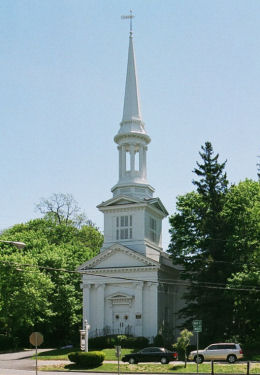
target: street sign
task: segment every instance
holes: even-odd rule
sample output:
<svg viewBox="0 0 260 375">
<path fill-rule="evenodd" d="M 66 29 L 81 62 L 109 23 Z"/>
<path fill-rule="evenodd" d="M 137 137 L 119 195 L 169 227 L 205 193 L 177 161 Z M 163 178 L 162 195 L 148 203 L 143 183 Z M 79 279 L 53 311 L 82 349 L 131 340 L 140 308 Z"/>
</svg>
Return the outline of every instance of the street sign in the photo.
<svg viewBox="0 0 260 375">
<path fill-rule="evenodd" d="M 193 331 L 196 332 L 202 332 L 202 320 L 193 320 L 192 325 L 193 323 Z"/>
<path fill-rule="evenodd" d="M 32 345 L 35 346 L 36 353 L 35 357 L 36 363 L 35 371 L 36 369 L 36 375 L 38 374 L 38 364 L 37 366 L 38 355 L 37 350 L 39 345 L 40 346 L 43 342 L 43 335 L 41 333 L 37 332 L 33 332 L 29 337 L 29 340 Z"/>
<path fill-rule="evenodd" d="M 116 357 L 119 358 L 120 358 L 121 354 L 121 346 L 115 346 L 116 351 L 115 352 Z"/>
<path fill-rule="evenodd" d="M 29 340 L 32 345 L 36 347 L 40 346 L 43 342 L 43 335 L 41 333 L 37 332 L 34 332 L 30 335 Z"/>
</svg>

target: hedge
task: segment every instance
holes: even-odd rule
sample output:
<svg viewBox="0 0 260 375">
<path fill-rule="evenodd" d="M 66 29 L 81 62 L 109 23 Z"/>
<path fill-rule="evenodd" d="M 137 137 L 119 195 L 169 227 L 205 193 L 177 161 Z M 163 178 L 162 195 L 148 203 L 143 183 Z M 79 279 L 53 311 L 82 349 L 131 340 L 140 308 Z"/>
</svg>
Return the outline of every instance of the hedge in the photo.
<svg viewBox="0 0 260 375">
<path fill-rule="evenodd" d="M 14 344 L 14 339 L 11 337 L 4 335 L 1 334 L 0 337 L 0 351 L 5 351 L 10 349 L 13 348 Z"/>
<path fill-rule="evenodd" d="M 98 351 L 91 351 L 89 352 L 73 352 L 68 354 L 68 357 L 70 361 L 75 363 L 80 366 L 85 366 L 89 367 L 93 366 L 97 366 L 101 365 L 105 357 L 105 353 Z"/>
<path fill-rule="evenodd" d="M 100 350 L 106 348 L 113 348 L 117 345 L 119 345 L 123 348 L 128 348 L 137 349 L 145 347 L 149 345 L 149 341 L 147 338 L 143 337 L 137 337 L 122 335 L 106 335 L 108 336 L 103 336 L 92 338 L 89 339 L 89 347 L 92 349 L 98 349 Z"/>
</svg>

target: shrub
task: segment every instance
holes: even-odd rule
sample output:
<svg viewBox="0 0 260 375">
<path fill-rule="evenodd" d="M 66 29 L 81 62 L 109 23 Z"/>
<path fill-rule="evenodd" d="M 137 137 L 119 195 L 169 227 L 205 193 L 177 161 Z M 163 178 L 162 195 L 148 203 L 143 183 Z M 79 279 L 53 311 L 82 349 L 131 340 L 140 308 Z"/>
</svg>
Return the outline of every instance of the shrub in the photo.
<svg viewBox="0 0 260 375">
<path fill-rule="evenodd" d="M 97 366 L 101 365 L 105 357 L 105 353 L 98 351 L 94 351 L 90 352 L 73 352 L 68 354 L 68 357 L 70 361 L 75 363 L 80 366 L 84 366 L 88 367 Z"/>
<path fill-rule="evenodd" d="M 116 336 L 114 335 L 115 336 L 109 335 L 111 336 L 103 336 L 92 338 L 89 339 L 89 347 L 92 349 L 96 349 L 113 348 L 116 344 L 117 346 Z"/>
<path fill-rule="evenodd" d="M 122 335 L 111 335 L 109 336 L 103 336 L 89 339 L 89 347 L 92 349 L 96 349 L 113 348 L 117 345 L 119 345 L 123 348 L 128 348 L 137 349 L 145 347 L 149 345 L 149 341 L 147 338 L 143 337 L 137 337 Z"/>
<path fill-rule="evenodd" d="M 10 349 L 14 347 L 14 339 L 11 337 L 4 335 L 0 335 L 0 351 L 5 351 Z"/>
<path fill-rule="evenodd" d="M 123 340 L 121 342 L 121 346 L 124 348 L 140 349 L 145 347 L 148 346 L 149 346 L 149 341 L 147 338 L 143 337 L 136 337 L 130 336 Z"/>
<path fill-rule="evenodd" d="M 153 345 L 157 347 L 163 347 L 165 343 L 164 337 L 160 334 L 158 334 L 158 335 L 154 337 Z"/>
</svg>

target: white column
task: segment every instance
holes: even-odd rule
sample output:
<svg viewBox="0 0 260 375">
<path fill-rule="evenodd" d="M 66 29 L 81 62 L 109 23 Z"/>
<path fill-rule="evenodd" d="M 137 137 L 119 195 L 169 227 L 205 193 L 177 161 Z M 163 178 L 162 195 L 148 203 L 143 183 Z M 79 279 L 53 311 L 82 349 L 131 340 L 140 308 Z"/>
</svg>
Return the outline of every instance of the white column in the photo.
<svg viewBox="0 0 260 375">
<path fill-rule="evenodd" d="M 142 146 L 140 146 L 139 151 L 139 169 L 140 177 L 143 178 L 144 178 L 144 174 L 143 161 L 144 147 Z"/>
<path fill-rule="evenodd" d="M 142 336 L 143 326 L 142 328 L 143 316 L 143 282 L 137 282 L 135 288 L 135 334 L 137 336 Z M 138 319 L 136 319 L 137 318 L 138 316 Z"/>
<path fill-rule="evenodd" d="M 84 326 L 84 321 L 86 320 L 90 321 L 90 289 L 91 285 L 89 284 L 83 284 L 83 324 Z"/>
<path fill-rule="evenodd" d="M 158 332 L 158 307 L 159 309 L 158 302 L 158 287 L 157 283 L 152 283 L 150 289 L 150 295 L 151 305 L 150 307 L 153 312 L 152 316 L 151 329 L 149 336 L 156 336 Z"/>
<path fill-rule="evenodd" d="M 126 146 L 124 145 L 120 146 L 122 147 L 121 156 L 122 154 L 122 176 L 125 176 L 126 172 Z"/>
<path fill-rule="evenodd" d="M 96 310 L 97 328 L 98 329 L 103 329 L 104 327 L 104 306 L 105 308 L 104 299 L 104 294 L 105 284 L 97 284 L 97 297 L 96 302 L 97 300 Z"/>
<path fill-rule="evenodd" d="M 130 147 L 130 166 L 131 176 L 135 175 L 134 174 L 135 168 L 135 147 L 136 146 L 132 145 Z"/>
<path fill-rule="evenodd" d="M 143 176 L 145 180 L 147 177 L 147 173 L 146 158 L 146 154 L 147 148 L 145 145 L 143 148 Z"/>
<path fill-rule="evenodd" d="M 122 174 L 122 146 L 118 146 L 119 156 L 119 179 L 121 178 Z"/>
</svg>

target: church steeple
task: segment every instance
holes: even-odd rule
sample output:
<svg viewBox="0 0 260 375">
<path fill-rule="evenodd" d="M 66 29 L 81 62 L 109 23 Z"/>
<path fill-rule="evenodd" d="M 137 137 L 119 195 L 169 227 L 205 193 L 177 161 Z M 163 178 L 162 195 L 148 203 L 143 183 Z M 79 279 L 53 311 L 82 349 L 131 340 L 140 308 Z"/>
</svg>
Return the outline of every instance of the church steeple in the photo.
<svg viewBox="0 0 260 375">
<path fill-rule="evenodd" d="M 130 34 L 129 40 L 128 59 L 127 72 L 125 90 L 124 105 L 122 122 L 134 120 L 141 120 L 141 116 L 140 103 L 138 85 L 136 70 L 135 56 L 134 52 L 133 43 L 133 37 L 131 31 Z"/>
<path fill-rule="evenodd" d="M 146 157 L 147 146 L 150 142 L 150 138 L 146 132 L 144 122 L 142 121 L 136 66 L 132 32 L 130 31 L 129 41 L 127 70 L 124 101 L 123 114 L 122 120 L 120 124 L 120 128 L 113 140 L 118 144 L 119 156 L 119 181 L 112 189 L 114 196 L 121 195 L 128 195 L 143 198 L 151 198 L 154 190 L 147 182 Z"/>
</svg>

